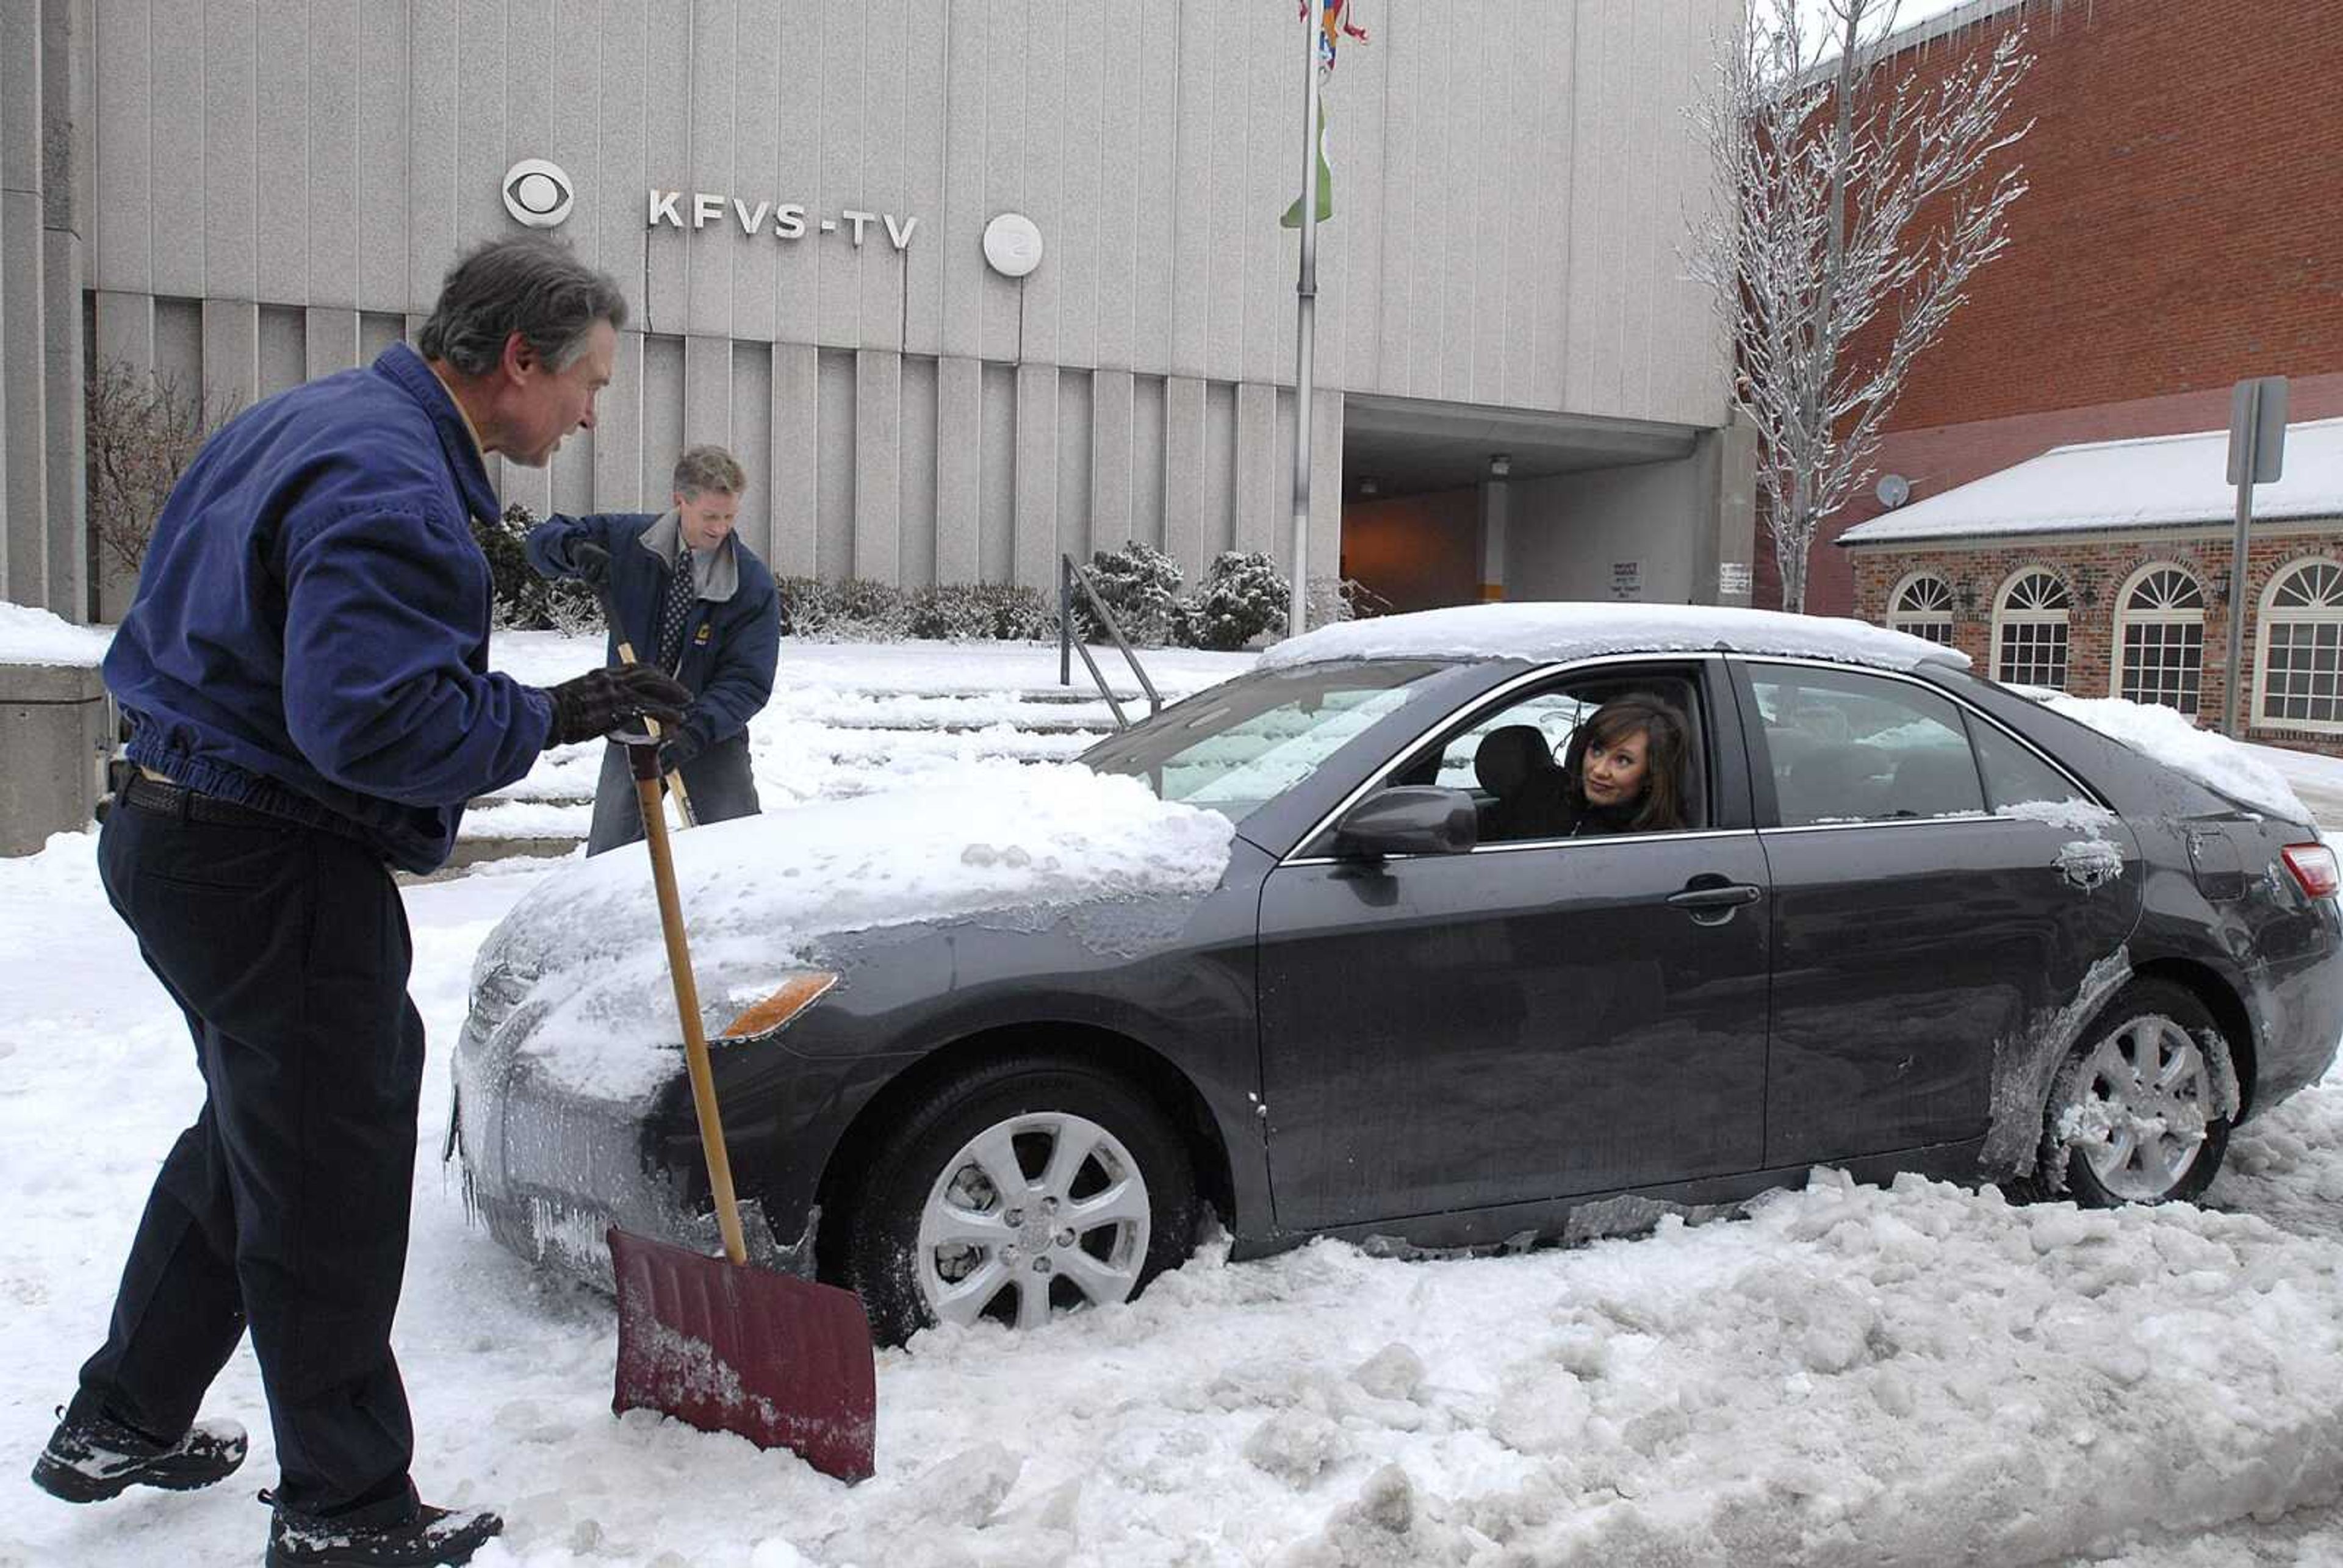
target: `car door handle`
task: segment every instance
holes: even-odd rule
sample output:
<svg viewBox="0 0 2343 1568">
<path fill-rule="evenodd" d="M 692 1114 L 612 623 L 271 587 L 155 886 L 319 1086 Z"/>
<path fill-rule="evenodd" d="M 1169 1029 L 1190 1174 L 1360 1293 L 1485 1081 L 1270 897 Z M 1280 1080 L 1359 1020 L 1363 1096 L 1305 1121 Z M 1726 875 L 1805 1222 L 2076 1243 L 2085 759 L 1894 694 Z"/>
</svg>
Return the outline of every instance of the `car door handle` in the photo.
<svg viewBox="0 0 2343 1568">
<path fill-rule="evenodd" d="M 1728 910 L 1756 901 L 1762 895 L 1762 888 L 1750 884 L 1727 884 L 1687 889 L 1668 896 L 1665 900 L 1672 907 L 1698 910 Z"/>
</svg>

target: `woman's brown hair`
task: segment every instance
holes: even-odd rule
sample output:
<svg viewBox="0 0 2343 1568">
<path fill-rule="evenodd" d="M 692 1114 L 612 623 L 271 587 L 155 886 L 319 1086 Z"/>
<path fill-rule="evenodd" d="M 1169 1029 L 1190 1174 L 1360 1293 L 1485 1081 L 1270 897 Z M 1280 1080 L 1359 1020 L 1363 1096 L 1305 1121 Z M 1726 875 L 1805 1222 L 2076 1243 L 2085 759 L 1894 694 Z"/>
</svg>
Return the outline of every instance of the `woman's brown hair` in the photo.
<svg viewBox="0 0 2343 1568">
<path fill-rule="evenodd" d="M 1589 809 L 1583 785 L 1583 759 L 1591 743 L 1611 748 L 1639 730 L 1646 736 L 1646 775 L 1640 807 L 1626 827 L 1629 831 L 1664 831 L 1687 827 L 1683 800 L 1689 726 L 1680 711 L 1655 696 L 1638 692 L 1607 701 L 1576 729 L 1565 751 L 1564 793 L 1574 817 Z"/>
</svg>

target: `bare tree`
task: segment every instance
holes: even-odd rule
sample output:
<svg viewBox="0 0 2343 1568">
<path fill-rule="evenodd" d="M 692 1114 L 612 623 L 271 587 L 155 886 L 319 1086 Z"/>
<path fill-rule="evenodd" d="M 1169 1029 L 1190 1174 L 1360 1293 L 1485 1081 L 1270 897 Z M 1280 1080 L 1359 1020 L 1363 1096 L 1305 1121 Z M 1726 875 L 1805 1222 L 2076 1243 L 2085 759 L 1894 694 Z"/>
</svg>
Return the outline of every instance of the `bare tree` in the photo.
<svg viewBox="0 0 2343 1568">
<path fill-rule="evenodd" d="M 2026 189 L 2017 165 L 1986 178 L 1986 165 L 2031 127 L 2002 128 L 2013 92 L 2033 61 L 2016 27 L 1939 75 L 1885 68 L 1896 0 L 1747 0 L 1743 35 L 1722 55 L 1716 91 L 1694 112 L 1711 147 L 1715 201 L 1686 258 L 1694 275 L 1713 286 L 1735 350 L 1735 405 L 1755 427 L 1759 480 L 1782 577 L 1785 609 L 1804 610 L 1810 549 L 1821 519 L 1840 508 L 1872 473 L 1881 430 L 1917 357 L 1941 337 L 1972 276 L 2006 247 L 2006 211 Z"/>
<path fill-rule="evenodd" d="M 185 389 L 174 376 L 146 371 L 123 360 L 107 360 L 93 367 L 86 386 L 86 507 L 89 529 L 105 558 L 126 574 L 135 574 L 141 565 L 160 509 L 178 478 L 209 437 L 236 410 L 235 398 L 216 398 L 203 388 Z"/>
</svg>

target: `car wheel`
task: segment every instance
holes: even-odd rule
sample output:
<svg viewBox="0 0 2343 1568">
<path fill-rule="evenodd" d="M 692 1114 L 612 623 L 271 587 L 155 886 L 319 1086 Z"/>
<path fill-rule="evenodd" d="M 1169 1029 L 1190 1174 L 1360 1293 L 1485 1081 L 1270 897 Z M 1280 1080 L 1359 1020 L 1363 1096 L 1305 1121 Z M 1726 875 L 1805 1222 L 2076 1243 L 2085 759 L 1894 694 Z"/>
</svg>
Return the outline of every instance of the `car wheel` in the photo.
<svg viewBox="0 0 2343 1568">
<path fill-rule="evenodd" d="M 1020 1059 L 997 1062 L 938 1086 L 918 1101 L 874 1157 L 851 1221 L 850 1274 L 881 1339 L 897 1343 L 925 1325 L 993 1321 L 1019 1328 L 1036 1328 L 1055 1313 L 1119 1303 L 1187 1255 L 1194 1234 L 1197 1203 L 1192 1163 L 1184 1142 L 1142 1093 L 1124 1081 L 1077 1063 L 1053 1059 Z"/>
<path fill-rule="evenodd" d="M 2221 1038 L 2217 1025 L 2196 996 L 2170 981 L 2137 980 L 2121 991 L 2086 1032 L 2054 1081 L 2034 1190 L 2040 1196 L 2066 1196 L 2087 1207 L 2192 1200 L 2209 1185 L 2226 1152 L 2231 1123 L 2222 1111 L 2221 1076 L 2204 1040 Z"/>
</svg>

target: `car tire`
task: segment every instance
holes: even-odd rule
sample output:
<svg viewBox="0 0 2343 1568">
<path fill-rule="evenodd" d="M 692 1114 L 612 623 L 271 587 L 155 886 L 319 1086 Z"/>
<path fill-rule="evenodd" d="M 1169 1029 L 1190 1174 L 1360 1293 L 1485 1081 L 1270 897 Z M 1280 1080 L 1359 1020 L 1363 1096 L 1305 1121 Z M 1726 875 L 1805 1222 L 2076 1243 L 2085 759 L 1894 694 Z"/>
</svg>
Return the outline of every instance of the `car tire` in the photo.
<svg viewBox="0 0 2343 1568">
<path fill-rule="evenodd" d="M 1193 1243 L 1198 1212 L 1192 1163 L 1186 1143 L 1141 1090 L 1089 1065 L 1051 1056 L 997 1060 L 935 1086 L 916 1101 L 874 1154 L 850 1217 L 848 1271 L 880 1340 L 893 1344 L 941 1320 L 969 1324 L 988 1319 L 1031 1329 L 1058 1312 L 1115 1303 L 1136 1295 L 1155 1275 L 1184 1260 Z"/>
<path fill-rule="evenodd" d="M 2027 1198 L 2068 1198 L 2083 1207 L 2105 1208 L 2194 1200 L 2205 1191 L 2220 1167 L 2229 1140 L 2230 1120 L 2217 1111 L 2228 1063 L 2216 1061 L 2203 1040 L 2224 1038 L 2208 1011 L 2192 992 L 2171 981 L 2145 978 L 2125 987 L 2084 1032 L 2052 1082 L 2036 1172 L 2020 1189 Z"/>
</svg>

